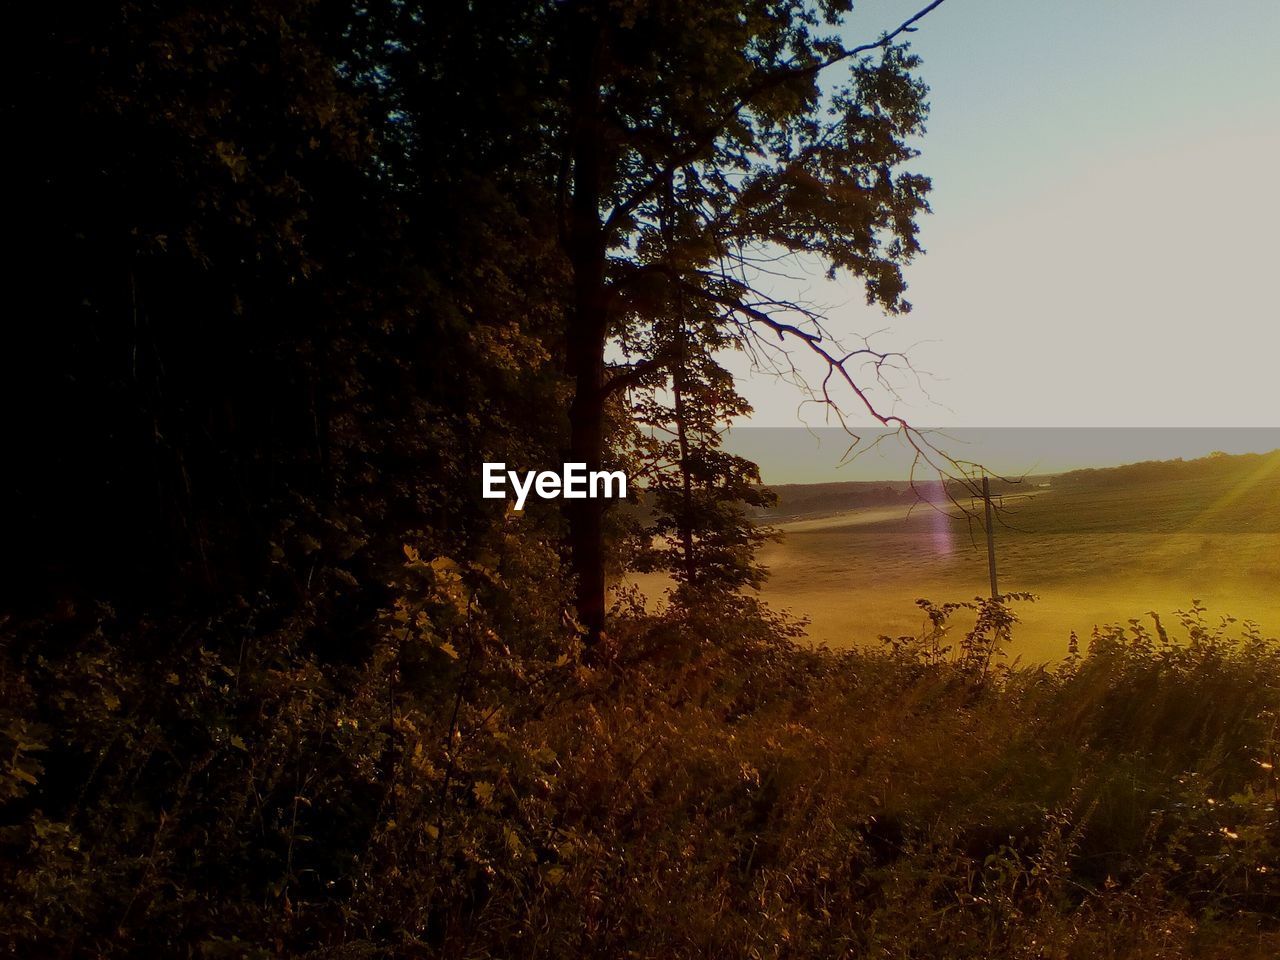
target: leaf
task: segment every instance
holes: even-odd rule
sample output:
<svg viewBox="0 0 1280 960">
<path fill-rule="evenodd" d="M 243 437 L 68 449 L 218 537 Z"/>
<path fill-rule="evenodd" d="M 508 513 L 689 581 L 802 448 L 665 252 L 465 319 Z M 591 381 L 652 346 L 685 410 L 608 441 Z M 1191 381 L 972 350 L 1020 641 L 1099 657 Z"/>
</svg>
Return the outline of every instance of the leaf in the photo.
<svg viewBox="0 0 1280 960">
<path fill-rule="evenodd" d="M 508 848 L 514 858 L 519 859 L 523 859 L 526 854 L 526 848 L 514 830 L 507 826 L 504 830 L 504 837 Z"/>
<path fill-rule="evenodd" d="M 548 746 L 542 746 L 532 752 L 532 757 L 538 762 L 544 765 L 552 764 L 557 758 L 556 752 Z"/>
</svg>

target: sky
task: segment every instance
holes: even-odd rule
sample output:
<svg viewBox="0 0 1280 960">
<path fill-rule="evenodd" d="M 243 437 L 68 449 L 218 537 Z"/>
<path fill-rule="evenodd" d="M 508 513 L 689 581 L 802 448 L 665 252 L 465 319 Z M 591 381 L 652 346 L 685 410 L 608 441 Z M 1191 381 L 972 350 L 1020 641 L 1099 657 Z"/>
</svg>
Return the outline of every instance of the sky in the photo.
<svg viewBox="0 0 1280 960">
<path fill-rule="evenodd" d="M 1280 218 L 1280 3 L 1275 0 L 1070 0 L 948 0 L 922 22 L 911 41 L 930 91 L 931 115 L 914 169 L 933 178 L 932 213 L 922 221 L 923 256 L 907 270 L 912 314 L 890 320 L 864 304 L 859 281 L 796 280 L 780 292 L 824 304 L 834 330 L 850 339 L 888 327 L 871 342 L 880 349 L 906 349 L 925 383 L 903 380 L 895 411 L 922 425 L 946 427 L 1280 427 L 1276 366 L 1280 348 L 1280 308 L 1275 289 L 1280 244 L 1274 231 Z M 799 417 L 797 388 L 734 363 L 755 411 L 752 426 L 822 425 L 816 408 Z M 915 12 L 923 0 L 865 0 L 850 23 L 849 39 L 871 38 Z"/>
</svg>

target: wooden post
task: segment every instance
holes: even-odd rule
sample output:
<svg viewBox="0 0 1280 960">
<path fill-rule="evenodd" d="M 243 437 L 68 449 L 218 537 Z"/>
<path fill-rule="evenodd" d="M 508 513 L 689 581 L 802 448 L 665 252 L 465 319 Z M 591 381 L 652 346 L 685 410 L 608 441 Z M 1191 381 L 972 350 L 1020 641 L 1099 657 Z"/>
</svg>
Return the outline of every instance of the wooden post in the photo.
<svg viewBox="0 0 1280 960">
<path fill-rule="evenodd" d="M 996 599 L 1000 596 L 997 584 L 997 574 L 994 538 L 993 512 L 988 477 L 984 476 L 982 482 L 983 495 L 985 506 L 985 521 L 991 597 Z"/>
</svg>

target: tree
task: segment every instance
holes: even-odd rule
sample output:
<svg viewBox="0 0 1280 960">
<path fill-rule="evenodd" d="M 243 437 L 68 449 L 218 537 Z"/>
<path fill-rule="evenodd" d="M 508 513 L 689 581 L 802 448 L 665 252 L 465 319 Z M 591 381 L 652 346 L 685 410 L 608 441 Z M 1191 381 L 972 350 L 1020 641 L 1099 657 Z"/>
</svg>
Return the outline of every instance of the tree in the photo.
<svg viewBox="0 0 1280 960">
<path fill-rule="evenodd" d="M 750 408 L 736 390 L 732 376 L 704 349 L 687 346 L 659 383 L 640 391 L 634 405 L 645 469 L 642 474 L 652 520 L 641 527 L 634 567 L 644 572 L 659 570 L 670 573 L 677 584 L 696 591 L 761 586 L 766 571 L 755 559 L 756 549 L 772 535 L 752 520 L 747 508 L 772 505 L 777 498 L 760 484 L 758 466 L 721 448 L 723 435 L 730 419 L 750 414 Z"/>
<path fill-rule="evenodd" d="M 914 154 L 906 140 L 923 129 L 925 87 L 911 75 L 918 61 L 896 40 L 942 0 L 936 0 L 897 30 L 871 43 L 848 47 L 839 37 L 853 3 L 713 1 L 694 5 L 655 1 L 605 5 L 579 0 L 561 6 L 552 28 L 562 85 L 560 106 L 551 111 L 561 152 L 558 176 L 563 246 L 573 280 L 566 328 L 567 360 L 574 391 L 570 411 L 570 458 L 598 470 L 604 457 L 605 409 L 609 396 L 672 362 L 679 349 L 673 346 L 616 371 L 605 364 L 608 340 L 654 320 L 646 304 L 678 288 L 690 304 L 745 339 L 794 338 L 818 352 L 863 402 L 867 399 L 845 364 L 862 352 L 843 353 L 828 340 L 818 317 L 772 298 L 755 285 L 758 259 L 782 252 L 817 256 L 831 275 L 843 270 L 863 279 L 868 299 L 892 313 L 907 310 L 901 268 L 918 250 L 915 219 L 926 207 L 927 179 L 900 170 Z M 579 615 L 592 638 L 604 627 L 603 507 L 597 500 L 566 501 Z M 837 64 L 847 68 L 844 78 L 824 89 L 818 77 Z"/>
<path fill-rule="evenodd" d="M 745 585 L 760 587 L 766 571 L 755 559 L 756 548 L 772 535 L 754 524 L 743 508 L 776 503 L 776 497 L 761 486 L 757 465 L 722 449 L 722 436 L 735 418 L 748 416 L 752 410 L 737 390 L 732 375 L 715 359 L 715 352 L 733 347 L 733 339 L 711 313 L 691 314 L 685 290 L 676 283 L 663 287 L 667 299 L 647 305 L 648 327 L 637 325 L 638 344 L 629 338 L 621 343 L 627 354 L 672 358 L 642 378 L 642 388 L 629 392 L 637 425 L 652 523 L 642 526 L 633 566 L 646 573 L 658 569 L 671 574 L 684 596 L 711 589 L 736 589 Z M 662 244 L 659 255 L 674 246 L 674 225 L 679 213 L 674 197 L 674 176 L 664 186 L 659 222 Z"/>
</svg>

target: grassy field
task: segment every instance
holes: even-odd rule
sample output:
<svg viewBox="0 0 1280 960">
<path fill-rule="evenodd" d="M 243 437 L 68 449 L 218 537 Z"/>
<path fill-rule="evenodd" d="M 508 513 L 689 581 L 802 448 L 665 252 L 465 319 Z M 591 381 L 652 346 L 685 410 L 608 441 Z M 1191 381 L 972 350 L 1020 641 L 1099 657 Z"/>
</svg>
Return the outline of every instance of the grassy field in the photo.
<svg viewBox="0 0 1280 960">
<path fill-rule="evenodd" d="M 1270 636 L 1280 634 L 1280 452 L 1275 454 L 1133 465 L 1116 469 L 1074 472 L 1005 497 L 996 534 L 1001 592 L 1033 592 L 1038 602 L 1020 607 L 1023 620 L 1012 653 L 1030 662 L 1054 660 L 1064 654 L 1071 630 L 1086 638 L 1094 625 L 1120 622 L 1149 609 L 1166 616 L 1199 598 L 1211 612 L 1256 620 Z M 761 555 L 771 574 L 761 596 L 773 605 L 810 619 L 810 638 L 837 648 L 875 643 L 878 636 L 920 633 L 922 621 L 914 599 L 965 600 L 988 592 L 984 532 L 952 506 L 948 514 L 926 503 L 913 506 L 873 506 L 840 512 L 790 517 L 774 524 L 783 536 Z M 643 577 L 641 584 L 651 596 L 662 593 L 661 580 Z"/>
</svg>

